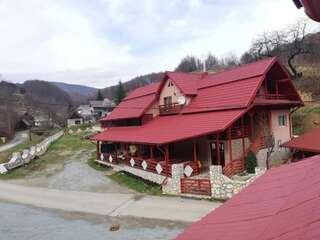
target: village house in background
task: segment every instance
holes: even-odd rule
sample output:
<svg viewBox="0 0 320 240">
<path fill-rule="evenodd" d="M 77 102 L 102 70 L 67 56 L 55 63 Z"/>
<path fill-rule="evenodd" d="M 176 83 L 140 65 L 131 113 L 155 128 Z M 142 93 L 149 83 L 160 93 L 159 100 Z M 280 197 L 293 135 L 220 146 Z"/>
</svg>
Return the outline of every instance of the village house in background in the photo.
<svg viewBox="0 0 320 240">
<path fill-rule="evenodd" d="M 41 128 L 46 129 L 44 128 L 52 127 L 54 123 L 53 124 L 53 120 L 49 113 L 39 112 L 37 112 L 33 114 L 34 122 L 34 126 L 37 128 Z"/>
<path fill-rule="evenodd" d="M 89 105 L 80 105 L 76 110 L 79 115 L 83 118 L 83 123 L 93 123 L 95 122 L 94 115 L 94 109 Z"/>
<path fill-rule="evenodd" d="M 94 100 L 96 101 L 90 101 L 90 107 L 93 108 L 93 113 L 95 120 L 98 120 L 104 117 L 112 111 L 114 107 L 114 105 L 110 99 L 106 98 L 105 99 L 100 101 Z"/>
<path fill-rule="evenodd" d="M 84 120 L 82 116 L 77 112 L 79 111 L 74 111 L 67 120 L 67 126 L 68 128 L 74 126 L 76 126 L 84 124 Z"/>
<path fill-rule="evenodd" d="M 97 143 L 97 158 L 104 161 L 109 161 L 113 164 L 122 164 L 156 174 L 172 178 L 172 165 L 177 164 L 183 164 L 184 178 L 209 178 L 211 166 L 221 166 L 224 175 L 231 176 L 245 170 L 246 159 L 249 153 L 255 154 L 260 167 L 265 168 L 267 156 L 271 154 L 270 159 L 287 159 L 290 154 L 289 150 L 280 146 L 292 138 L 291 110 L 304 105 L 286 70 L 275 58 L 271 58 L 214 74 L 202 73 L 191 73 L 167 72 L 161 82 L 137 89 L 130 94 L 114 109 L 112 113 L 100 121 L 104 131 L 93 138 Z M 208 185 L 210 181 L 204 181 Z"/>
</svg>

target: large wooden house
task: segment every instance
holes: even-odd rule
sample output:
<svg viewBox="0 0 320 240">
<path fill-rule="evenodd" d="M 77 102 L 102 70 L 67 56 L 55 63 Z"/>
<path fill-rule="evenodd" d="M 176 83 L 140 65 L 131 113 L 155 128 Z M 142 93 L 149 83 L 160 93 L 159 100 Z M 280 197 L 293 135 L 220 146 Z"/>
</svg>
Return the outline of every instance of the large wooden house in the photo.
<svg viewBox="0 0 320 240">
<path fill-rule="evenodd" d="M 270 58 L 255 63 L 249 64 L 214 74 L 198 73 L 167 72 L 161 82 L 153 84 L 134 90 L 115 108 L 111 114 L 101 120 L 101 125 L 105 130 L 92 139 L 97 142 L 97 158 L 115 164 L 123 164 L 158 174 L 167 176 L 171 176 L 171 165 L 177 163 L 183 163 L 185 167 L 184 173 L 187 178 L 208 171 L 210 165 L 221 165 L 225 175 L 231 175 L 244 170 L 246 157 L 249 151 L 257 154 L 258 158 L 265 158 L 266 150 L 266 139 L 274 139 L 276 151 L 282 151 L 281 144 L 292 138 L 291 110 L 303 105 L 302 101 L 293 84 L 289 74 L 276 58 Z"/>
</svg>

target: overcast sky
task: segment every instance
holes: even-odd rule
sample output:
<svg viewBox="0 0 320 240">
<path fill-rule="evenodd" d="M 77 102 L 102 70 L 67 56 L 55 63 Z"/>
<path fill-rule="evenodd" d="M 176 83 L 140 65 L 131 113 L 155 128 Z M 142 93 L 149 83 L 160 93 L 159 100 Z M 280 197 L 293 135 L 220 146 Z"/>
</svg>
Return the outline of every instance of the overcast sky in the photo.
<svg viewBox="0 0 320 240">
<path fill-rule="evenodd" d="M 0 72 L 5 79 L 16 82 L 22 82 L 27 79 L 38 79 L 88 85 L 102 88 L 114 84 L 120 79 L 124 81 L 136 76 L 148 73 L 169 70 L 173 70 L 185 55 L 192 54 L 200 57 L 209 52 L 219 55 L 224 55 L 232 52 L 239 55 L 248 48 L 253 38 L 265 30 L 281 28 L 304 16 L 303 10 L 297 10 L 291 0 L 138 0 L 0 0 Z"/>
</svg>

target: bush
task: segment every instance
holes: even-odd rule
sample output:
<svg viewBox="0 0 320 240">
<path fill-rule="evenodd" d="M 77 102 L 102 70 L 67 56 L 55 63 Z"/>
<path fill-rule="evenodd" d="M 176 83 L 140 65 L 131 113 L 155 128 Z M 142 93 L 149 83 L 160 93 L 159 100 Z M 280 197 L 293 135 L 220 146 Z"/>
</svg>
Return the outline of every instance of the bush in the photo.
<svg viewBox="0 0 320 240">
<path fill-rule="evenodd" d="M 247 156 L 245 163 L 246 171 L 249 173 L 255 173 L 255 167 L 257 167 L 257 160 L 255 155 L 250 151 Z"/>
</svg>

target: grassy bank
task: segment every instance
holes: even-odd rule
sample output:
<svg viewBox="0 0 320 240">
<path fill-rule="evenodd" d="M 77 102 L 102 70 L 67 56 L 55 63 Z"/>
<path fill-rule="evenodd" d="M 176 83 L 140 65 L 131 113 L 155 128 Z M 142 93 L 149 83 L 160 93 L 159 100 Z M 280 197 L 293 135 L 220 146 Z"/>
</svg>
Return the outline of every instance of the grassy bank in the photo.
<svg viewBox="0 0 320 240">
<path fill-rule="evenodd" d="M 112 178 L 111 179 L 121 185 L 128 187 L 128 188 L 141 193 L 145 193 L 153 195 L 161 195 L 162 191 L 160 186 L 156 184 L 142 179 L 130 174 L 123 172 L 117 172 L 108 177 Z"/>
<path fill-rule="evenodd" d="M 83 139 L 84 133 L 77 135 L 66 135 L 62 137 L 50 145 L 47 152 L 39 158 L 33 160 L 27 165 L 14 169 L 3 175 L 0 175 L 0 179 L 12 179 L 23 178 L 27 176 L 32 173 L 43 170 L 51 164 L 63 163 L 67 157 L 73 154 L 78 151 L 83 150 L 94 150 L 95 146 L 88 141 Z"/>
<path fill-rule="evenodd" d="M 306 106 L 299 109 L 295 112 L 294 112 L 292 116 L 293 126 L 293 134 L 298 135 L 302 134 L 311 129 L 316 127 L 320 127 L 320 104 L 307 104 Z"/>
</svg>

